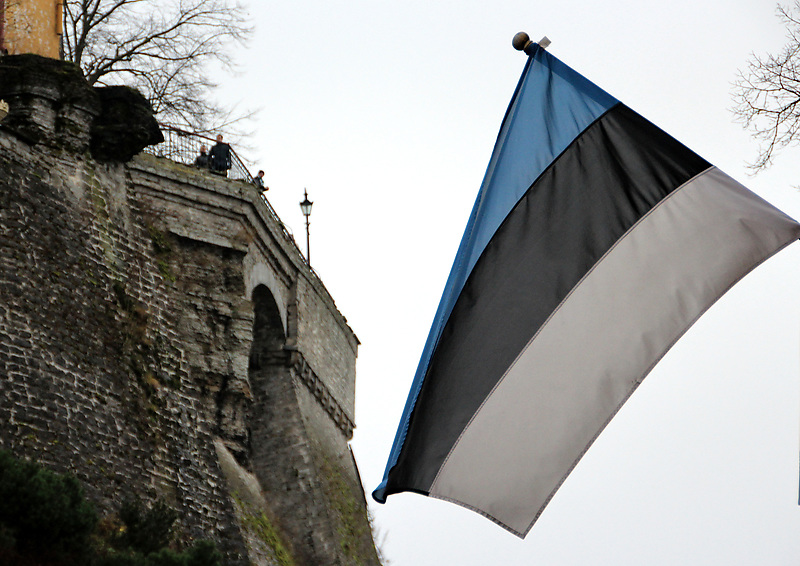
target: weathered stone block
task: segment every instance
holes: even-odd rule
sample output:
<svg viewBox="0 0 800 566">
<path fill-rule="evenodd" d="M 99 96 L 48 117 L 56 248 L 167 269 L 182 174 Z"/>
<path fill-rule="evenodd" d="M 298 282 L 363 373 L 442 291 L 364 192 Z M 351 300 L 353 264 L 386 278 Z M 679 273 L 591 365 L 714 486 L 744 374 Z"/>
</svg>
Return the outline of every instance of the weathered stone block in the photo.
<svg viewBox="0 0 800 566">
<path fill-rule="evenodd" d="M 72 151 L 82 152 L 88 149 L 91 125 L 100 108 L 98 97 L 86 82 L 80 69 L 75 64 L 30 54 L 0 57 L 0 99 L 4 99 L 9 105 L 9 113 L 3 122 L 3 127 L 15 133 L 31 144 L 42 143 L 64 147 Z"/>
<path fill-rule="evenodd" d="M 147 146 L 163 142 L 164 138 L 154 117 L 152 107 L 142 94 L 134 89 L 124 86 L 97 87 L 95 91 L 100 101 L 100 112 L 92 124 L 91 135 L 91 150 L 94 158 L 104 161 L 128 161 Z"/>
</svg>

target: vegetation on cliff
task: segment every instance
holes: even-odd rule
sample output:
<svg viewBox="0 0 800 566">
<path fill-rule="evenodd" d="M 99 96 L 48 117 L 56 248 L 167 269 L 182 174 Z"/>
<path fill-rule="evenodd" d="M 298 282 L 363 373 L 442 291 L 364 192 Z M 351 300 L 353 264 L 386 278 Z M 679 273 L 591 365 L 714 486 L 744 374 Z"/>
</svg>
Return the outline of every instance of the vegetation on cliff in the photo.
<svg viewBox="0 0 800 566">
<path fill-rule="evenodd" d="M 376 562 L 383 563 L 380 551 L 374 542 L 371 520 L 368 513 L 361 488 L 349 479 L 341 463 L 327 454 L 321 447 L 317 447 L 315 455 L 318 465 L 323 490 L 329 502 L 333 523 L 336 529 L 342 553 L 350 563 L 359 566 Z"/>
<path fill-rule="evenodd" d="M 221 566 L 221 556 L 212 541 L 198 541 L 185 551 L 174 548 L 174 526 L 179 514 L 159 500 L 147 508 L 137 499 L 126 500 L 118 514 L 99 519 L 93 505 L 85 499 L 82 486 L 75 478 L 50 471 L 36 463 L 17 460 L 9 452 L 0 452 L 0 527 L 0 563 L 6 566 Z"/>
</svg>

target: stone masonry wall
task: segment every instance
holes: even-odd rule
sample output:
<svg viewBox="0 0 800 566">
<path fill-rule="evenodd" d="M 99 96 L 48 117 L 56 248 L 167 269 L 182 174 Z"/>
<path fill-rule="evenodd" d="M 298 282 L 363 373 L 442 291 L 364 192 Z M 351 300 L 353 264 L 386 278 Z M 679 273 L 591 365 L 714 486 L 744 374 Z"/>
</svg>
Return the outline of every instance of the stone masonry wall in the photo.
<svg viewBox="0 0 800 566">
<path fill-rule="evenodd" d="M 118 165 L 99 165 L 69 154 L 32 151 L 16 138 L 0 135 L 0 287 L 3 299 L 0 308 L 0 446 L 61 471 L 70 471 L 83 481 L 89 496 L 107 513 L 115 511 L 124 499 L 136 495 L 149 500 L 162 496 L 181 513 L 184 538 L 212 538 L 220 542 L 231 564 L 245 563 L 246 553 L 218 467 L 212 441 L 213 427 L 209 421 L 200 386 L 189 380 L 189 363 L 165 281 L 154 258 L 152 237 L 143 225 L 135 202 L 126 202 L 125 193 L 113 189 L 126 186 L 126 169 Z"/>
<path fill-rule="evenodd" d="M 77 115 L 68 105 L 85 103 L 71 86 L 69 102 L 62 97 L 57 78 L 50 77 L 45 98 L 27 95 L 24 85 L 11 85 L 28 114 L 10 112 L 11 129 L 0 124 L 0 448 L 78 476 L 102 515 L 114 514 L 125 498 L 163 499 L 178 511 L 180 540 L 213 538 L 225 555 L 225 565 L 286 563 L 273 539 L 277 535 L 296 566 L 378 564 L 358 474 L 347 443 L 353 430 L 355 362 L 358 342 L 325 289 L 273 215 L 250 187 L 162 159 L 142 155 L 127 163 L 94 160 L 88 152 L 90 122 L 75 121 L 73 140 L 47 129 L 63 122 L 39 120 L 32 130 L 24 116 L 69 115 L 92 121 L 92 111 Z"/>
<path fill-rule="evenodd" d="M 353 388 L 347 377 L 355 374 L 355 353 L 358 343 L 349 336 L 339 331 L 337 322 L 321 304 L 323 300 L 308 281 L 300 280 L 298 293 L 301 298 L 299 315 L 298 347 L 304 352 L 311 366 L 330 368 L 332 377 L 327 384 L 334 395 L 346 409 L 349 417 L 354 420 L 353 410 L 355 401 Z"/>
</svg>

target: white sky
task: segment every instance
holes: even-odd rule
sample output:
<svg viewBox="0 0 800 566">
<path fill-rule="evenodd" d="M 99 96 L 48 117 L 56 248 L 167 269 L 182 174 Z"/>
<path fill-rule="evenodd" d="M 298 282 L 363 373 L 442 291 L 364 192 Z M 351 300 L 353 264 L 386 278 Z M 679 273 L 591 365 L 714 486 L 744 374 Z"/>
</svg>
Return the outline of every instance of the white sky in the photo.
<svg viewBox="0 0 800 566">
<path fill-rule="evenodd" d="M 367 492 L 379 483 L 419 356 L 464 226 L 487 165 L 500 124 L 526 59 L 510 46 L 513 34 L 524 29 L 536 40 L 546 34 L 553 42 L 549 51 L 737 179 L 795 217 L 800 219 L 798 148 L 782 152 L 771 170 L 749 178 L 744 164 L 756 156 L 756 143 L 732 119 L 730 85 L 752 52 L 778 51 L 786 37 L 771 0 L 575 1 L 432 0 L 252 1 L 257 34 L 248 51 L 235 54 L 245 72 L 227 81 L 220 97 L 262 109 L 250 156 L 266 173 L 270 201 L 304 249 L 304 222 L 298 206 L 306 186 L 314 206 L 311 218 L 311 262 L 362 342 L 357 369 L 357 428 L 353 445 Z M 524 542 L 469 510 L 413 494 L 391 495 L 386 505 L 371 505 L 387 559 L 395 566 L 518 564 L 555 565 L 800 564 L 800 508 L 798 504 L 798 433 L 800 389 L 800 245 L 794 244 L 743 280 L 700 320 L 649 376 L 561 488 Z"/>
</svg>

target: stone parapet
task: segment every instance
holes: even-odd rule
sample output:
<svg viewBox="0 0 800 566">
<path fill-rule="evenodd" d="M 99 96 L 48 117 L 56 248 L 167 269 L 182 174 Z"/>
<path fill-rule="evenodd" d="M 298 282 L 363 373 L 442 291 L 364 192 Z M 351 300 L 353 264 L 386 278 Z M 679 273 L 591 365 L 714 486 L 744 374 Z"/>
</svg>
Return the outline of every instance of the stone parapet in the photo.
<svg viewBox="0 0 800 566">
<path fill-rule="evenodd" d="M 53 146 L 63 147 L 78 154 L 87 150 L 90 142 L 92 121 L 100 114 L 100 101 L 94 90 L 87 84 L 79 67 L 71 63 L 30 54 L 0 57 L 0 99 L 4 99 L 9 105 L 9 114 L 2 123 L 2 127 L 16 134 L 30 144 L 42 143 Z"/>
<path fill-rule="evenodd" d="M 95 158 L 104 161 L 127 161 L 148 145 L 160 143 L 163 139 L 149 102 L 136 90 L 121 86 L 91 88 L 86 81 L 80 68 L 72 63 L 31 54 L 0 57 L 0 98 L 9 104 L 9 113 L 2 123 L 2 128 L 16 135 L 30 145 L 41 144 L 64 149 L 73 153 L 82 153 L 90 149 Z"/>
</svg>

